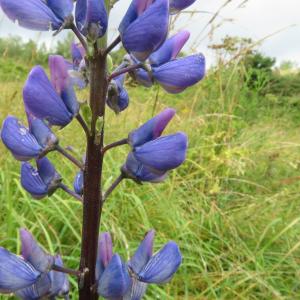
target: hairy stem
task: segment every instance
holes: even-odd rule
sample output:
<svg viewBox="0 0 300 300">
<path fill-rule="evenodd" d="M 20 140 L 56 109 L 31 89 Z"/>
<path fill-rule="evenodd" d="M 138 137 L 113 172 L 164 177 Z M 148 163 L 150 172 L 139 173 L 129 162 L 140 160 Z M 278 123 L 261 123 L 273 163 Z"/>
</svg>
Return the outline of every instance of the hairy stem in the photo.
<svg viewBox="0 0 300 300">
<path fill-rule="evenodd" d="M 59 186 L 60 188 L 73 197 L 78 200 L 82 202 L 83 202 L 83 199 L 76 193 L 70 189 L 65 185 L 61 183 Z"/>
<path fill-rule="evenodd" d="M 113 191 L 120 183 L 125 177 L 124 177 L 122 173 L 113 183 L 108 189 L 105 193 L 103 197 L 103 202 L 106 201 L 106 200 L 108 197 Z"/>
<path fill-rule="evenodd" d="M 87 141 L 86 161 L 84 171 L 83 216 L 82 241 L 80 267 L 80 271 L 89 270 L 85 274 L 82 282 L 79 281 L 79 300 L 97 300 L 99 297 L 95 289 L 90 288 L 96 285 L 95 278 L 95 270 L 100 222 L 102 210 L 102 193 L 101 184 L 103 156 L 102 152 L 103 146 L 103 128 L 98 128 L 96 124 L 99 117 L 104 117 L 107 88 L 106 56 L 99 50 L 95 46 L 93 56 L 89 58 L 90 70 L 90 98 L 89 102 L 92 113 L 92 119 L 90 131 Z"/>
<path fill-rule="evenodd" d="M 103 156 L 104 155 L 106 151 L 110 150 L 111 149 L 119 146 L 124 145 L 128 143 L 128 139 L 127 138 L 123 138 L 125 139 L 122 139 L 118 141 L 105 146 L 102 151 Z"/>
<path fill-rule="evenodd" d="M 68 152 L 60 146 L 58 144 L 55 149 L 60 153 L 74 164 L 79 168 L 82 170 L 84 169 L 84 165 L 79 161 L 75 158 Z"/>
</svg>

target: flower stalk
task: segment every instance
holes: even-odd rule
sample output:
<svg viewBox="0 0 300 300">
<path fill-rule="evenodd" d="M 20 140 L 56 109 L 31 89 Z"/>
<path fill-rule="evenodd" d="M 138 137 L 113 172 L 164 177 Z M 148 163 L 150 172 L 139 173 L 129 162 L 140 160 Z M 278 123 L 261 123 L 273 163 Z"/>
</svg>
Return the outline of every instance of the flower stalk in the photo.
<svg viewBox="0 0 300 300">
<path fill-rule="evenodd" d="M 83 209 L 82 247 L 81 250 L 80 271 L 88 270 L 84 277 L 82 286 L 79 286 L 79 299 L 82 300 L 86 299 L 95 300 L 99 297 L 96 291 L 89 287 L 96 285 L 95 274 L 95 269 L 96 263 L 99 231 L 102 209 L 102 191 L 101 187 L 103 156 L 102 152 L 104 133 L 102 123 L 102 128 L 97 128 L 96 124 L 99 117 L 104 117 L 107 88 L 106 56 L 95 50 L 94 54 L 90 59 L 90 105 L 92 113 L 92 119 L 90 131 L 91 133 L 87 141 L 87 147 L 85 168 L 84 172 Z"/>
</svg>

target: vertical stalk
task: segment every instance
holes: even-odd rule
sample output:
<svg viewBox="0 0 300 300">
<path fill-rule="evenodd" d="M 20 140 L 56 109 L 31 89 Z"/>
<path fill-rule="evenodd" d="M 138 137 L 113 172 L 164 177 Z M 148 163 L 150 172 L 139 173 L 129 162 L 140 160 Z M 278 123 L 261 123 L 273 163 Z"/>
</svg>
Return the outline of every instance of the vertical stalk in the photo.
<svg viewBox="0 0 300 300">
<path fill-rule="evenodd" d="M 81 271 L 88 270 L 84 277 L 83 284 L 79 284 L 79 300 L 95 300 L 99 298 L 96 290 L 92 288 L 95 284 L 95 270 L 100 222 L 102 209 L 102 196 L 101 183 L 103 156 L 102 152 L 103 146 L 103 137 L 104 133 L 102 128 L 101 132 L 97 132 L 96 127 L 97 117 L 104 117 L 106 95 L 107 91 L 107 83 L 106 56 L 99 50 L 95 47 L 94 55 L 89 59 L 90 71 L 90 105 L 92 112 L 91 133 L 87 140 L 87 147 L 86 160 L 84 172 L 83 217 L 82 240 L 81 256 L 80 267 Z"/>
</svg>

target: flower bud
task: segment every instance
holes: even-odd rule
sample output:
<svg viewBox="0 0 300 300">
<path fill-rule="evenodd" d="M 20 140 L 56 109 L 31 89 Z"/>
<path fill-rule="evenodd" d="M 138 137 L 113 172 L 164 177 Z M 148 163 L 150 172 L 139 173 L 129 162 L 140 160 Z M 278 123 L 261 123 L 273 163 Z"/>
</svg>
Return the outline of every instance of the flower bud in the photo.
<svg viewBox="0 0 300 300">
<path fill-rule="evenodd" d="M 42 146 L 40 145 L 34 135 L 30 133 L 28 129 L 20 123 L 18 119 L 12 116 L 8 116 L 3 122 L 1 133 L 1 138 L 6 147 L 9 149 L 16 159 L 23 161 L 29 160 L 30 159 L 39 157 L 43 150 Z"/>
<path fill-rule="evenodd" d="M 103 36 L 106 32 L 108 24 L 108 18 L 104 0 L 77 0 L 75 13 L 76 19 L 76 23 L 78 28 L 82 34 L 92 41 L 94 41 Z"/>
<path fill-rule="evenodd" d="M 54 167 L 46 157 L 37 160 L 37 170 L 31 164 L 26 162 L 22 163 L 21 170 L 21 183 L 24 189 L 31 194 L 34 199 L 40 199 L 48 195 L 51 196 L 60 185 L 61 181 L 61 177 L 56 171 Z"/>
<path fill-rule="evenodd" d="M 129 96 L 126 90 L 123 85 L 124 85 L 124 83 L 125 75 L 123 74 L 111 80 L 109 87 L 108 88 L 108 93 L 106 101 L 108 106 L 117 114 L 124 110 L 128 107 L 129 103 Z"/>
<path fill-rule="evenodd" d="M 149 56 L 153 52 L 159 48 L 166 38 L 168 30 L 169 14 L 169 7 L 168 0 L 158 0 L 154 1 L 148 0 L 133 0 L 119 27 L 119 30 L 124 48 L 136 58 L 140 61 L 145 61 Z"/>
<path fill-rule="evenodd" d="M 79 195 L 81 196 L 83 195 L 84 181 L 83 183 L 84 175 L 82 171 L 80 171 L 76 174 L 73 184 L 74 191 Z"/>
</svg>

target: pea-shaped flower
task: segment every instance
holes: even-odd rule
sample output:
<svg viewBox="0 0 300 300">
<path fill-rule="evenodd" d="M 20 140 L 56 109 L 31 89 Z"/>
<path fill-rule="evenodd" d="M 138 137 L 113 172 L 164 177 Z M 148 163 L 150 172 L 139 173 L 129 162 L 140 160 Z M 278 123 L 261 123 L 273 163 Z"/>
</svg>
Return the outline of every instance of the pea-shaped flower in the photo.
<svg viewBox="0 0 300 300">
<path fill-rule="evenodd" d="M 23 97 L 26 110 L 30 111 L 35 117 L 47 120 L 51 125 L 64 126 L 70 123 L 72 119 L 77 113 L 77 109 L 79 109 L 78 102 L 76 105 L 73 95 L 72 88 L 66 85 L 71 84 L 64 75 L 60 76 L 59 71 L 55 72 L 53 64 L 51 69 L 52 73 L 52 80 L 57 88 L 57 92 L 49 80 L 44 70 L 41 66 L 37 66 L 32 69 L 25 84 L 23 91 Z M 64 67 L 58 70 L 62 71 Z"/>
<path fill-rule="evenodd" d="M 168 0 L 158 0 L 154 1 L 144 0 L 132 0 L 131 4 L 128 9 L 119 27 L 119 30 L 123 45 L 127 51 L 136 57 L 139 61 L 145 61 L 153 51 L 159 48 L 166 38 L 168 30 L 169 14 L 169 4 Z"/>
<path fill-rule="evenodd" d="M 132 286 L 125 296 L 125 300 L 141 300 L 145 292 L 148 284 L 162 284 L 170 281 L 182 262 L 182 256 L 177 244 L 172 241 L 169 242 L 161 249 L 157 253 L 153 255 L 153 241 L 155 232 L 151 229 L 146 235 L 144 239 L 131 259 L 128 263 L 128 267 L 130 268 L 130 273 L 132 277 Z"/>
<path fill-rule="evenodd" d="M 175 109 L 168 108 L 135 130 L 130 133 L 127 140 L 129 145 L 131 145 L 133 149 L 129 154 L 125 163 L 121 168 L 123 176 L 140 182 L 146 181 L 155 183 L 163 181 L 166 177 L 168 171 L 177 167 L 184 162 L 187 148 L 187 136 L 183 133 L 178 133 L 171 135 L 160 137 L 163 131 L 175 114 Z"/>
<path fill-rule="evenodd" d="M 98 282 L 98 294 L 106 299 L 117 299 L 121 298 L 125 295 L 131 284 L 131 279 L 128 272 L 126 266 L 118 254 L 112 254 L 112 242 L 109 233 L 104 233 L 100 235 L 99 241 L 99 245 L 96 269 L 96 279 Z"/>
<path fill-rule="evenodd" d="M 29 160 L 29 159 L 41 157 L 50 151 L 55 149 L 58 142 L 58 140 L 49 128 L 43 121 L 32 116 L 28 118 L 29 126 L 29 130 L 23 125 L 20 122 L 17 118 L 12 116 L 8 116 L 3 122 L 1 133 L 1 138 L 6 147 L 9 149 L 16 159 L 23 161 Z"/>
<path fill-rule="evenodd" d="M 62 56 L 58 55 L 49 55 L 49 63 L 51 82 L 56 91 L 59 95 L 63 101 L 68 111 L 74 116 L 78 114 L 79 108 L 79 104 L 77 100 L 72 81 L 69 75 L 67 66 L 65 60 Z"/>
<path fill-rule="evenodd" d="M 24 260 L 23 258 L 16 255 L 12 253 L 1 247 L 0 248 L 0 293 L 11 293 L 16 291 L 30 286 L 36 282 L 41 273 L 34 269 L 32 265 Z"/>
<path fill-rule="evenodd" d="M 110 83 L 108 89 L 108 93 L 106 101 L 108 106 L 117 114 L 124 110 L 128 107 L 129 103 L 129 96 L 125 88 L 124 87 L 125 74 L 122 74 L 113 79 Z"/>
<path fill-rule="evenodd" d="M 108 23 L 108 19 L 107 12 L 105 6 L 104 0 L 77 0 L 75 13 L 77 26 L 81 33 L 89 39 L 93 41 L 103 36 L 106 32 Z"/>
<path fill-rule="evenodd" d="M 52 256 L 46 253 L 38 244 L 29 231 L 22 229 L 20 231 L 22 249 L 21 253 L 24 260 L 31 264 L 34 269 L 38 270 L 41 274 L 34 284 L 22 289 L 18 290 L 15 294 L 22 299 L 26 300 L 31 299 L 41 299 L 45 297 L 67 296 L 69 292 L 69 282 L 66 274 L 60 272 L 52 271 L 51 268 L 54 264 L 57 266 L 63 266 L 62 260 L 60 256 Z"/>
<path fill-rule="evenodd" d="M 45 156 L 41 159 L 37 159 L 37 169 L 34 168 L 30 163 L 26 162 L 22 163 L 21 170 L 21 183 L 24 189 L 31 194 L 34 199 L 40 199 L 48 195 L 51 196 L 55 192 L 58 187 L 59 189 L 62 180 L 60 175 L 56 171 L 54 167 L 51 163 Z"/>
<path fill-rule="evenodd" d="M 188 7 L 193 4 L 196 0 L 170 0 L 170 12 L 173 14 L 178 12 Z"/>
<path fill-rule="evenodd" d="M 151 72 L 148 72 L 141 68 L 133 70 L 129 73 L 137 82 L 144 86 L 150 87 L 154 81 L 158 82 L 167 92 L 175 94 L 180 92 L 202 80 L 205 74 L 205 59 L 202 54 L 198 54 L 176 59 L 181 50 L 189 38 L 190 35 L 188 31 L 180 31 L 180 32 L 166 40 L 160 48 L 149 56 L 149 60 Z M 136 60 L 132 57 L 125 56 L 124 59 L 130 65 L 136 64 Z"/>
<path fill-rule="evenodd" d="M 59 30 L 63 24 L 66 29 L 71 25 L 73 19 L 72 15 L 73 7 L 73 0 L 63 0 L 59 1 L 53 0 L 44 1 L 38 0 L 26 0 L 26 2 L 17 0 L 0 0 L 0 5 L 5 14 L 13 21 L 17 21 L 20 26 L 33 30 L 43 31 L 54 30 Z"/>
</svg>

